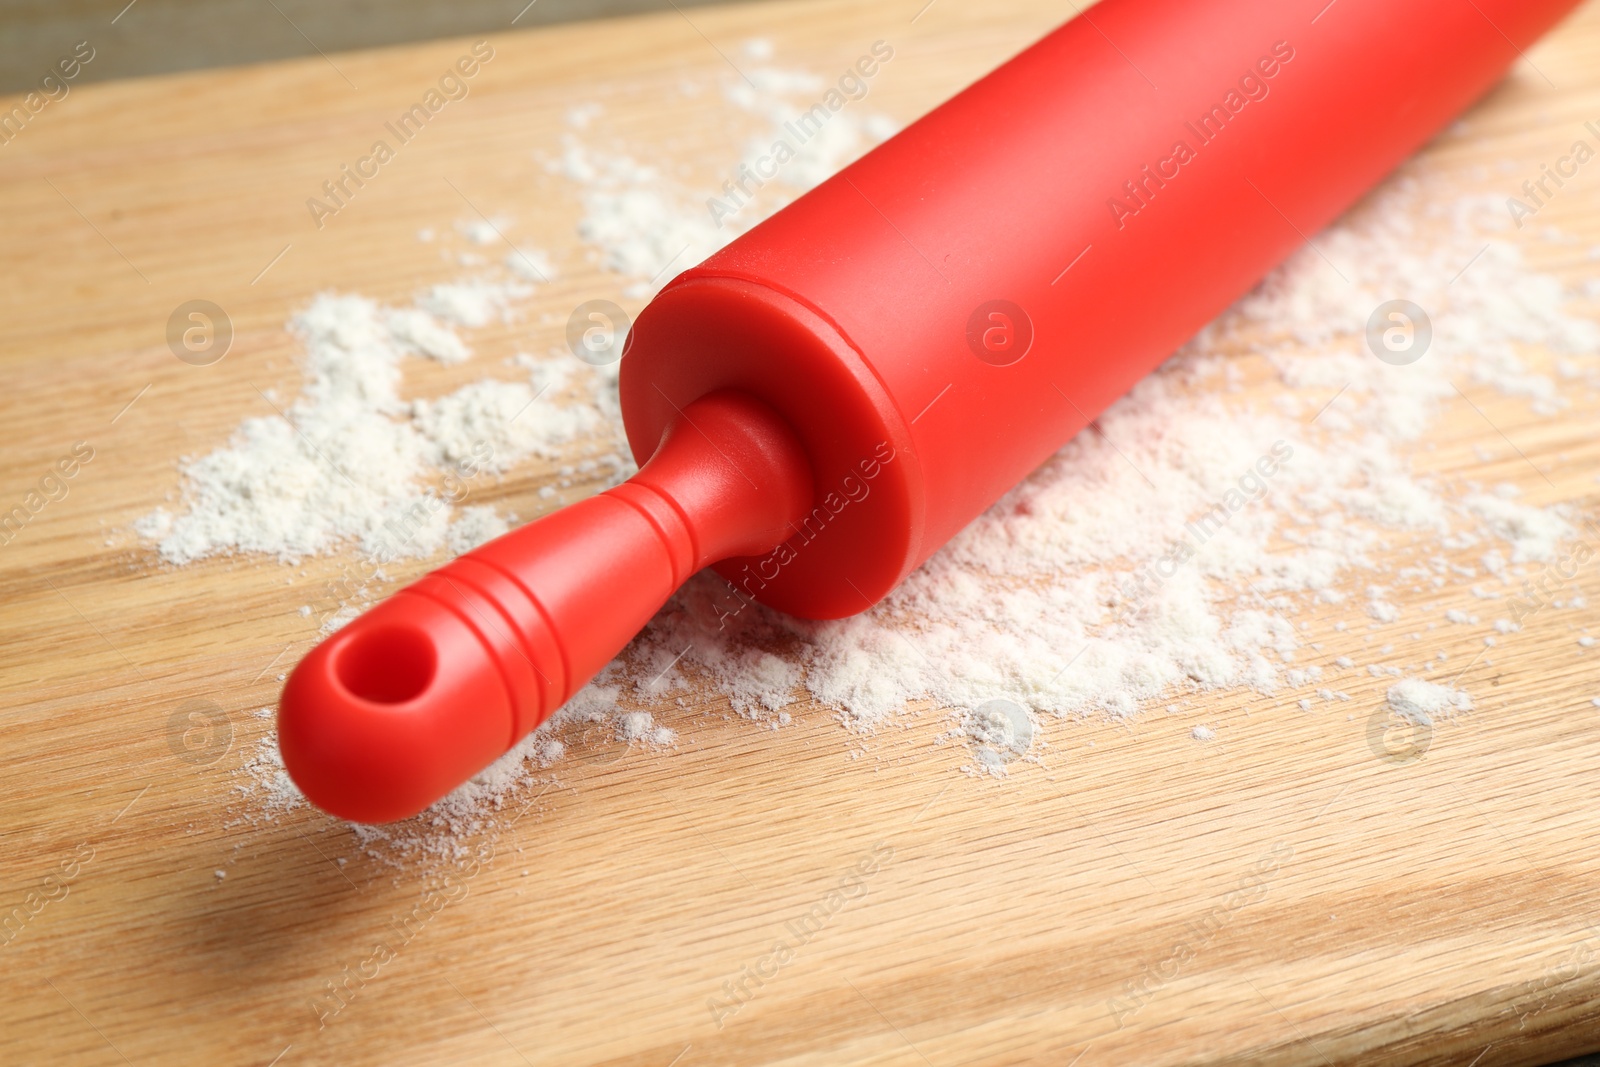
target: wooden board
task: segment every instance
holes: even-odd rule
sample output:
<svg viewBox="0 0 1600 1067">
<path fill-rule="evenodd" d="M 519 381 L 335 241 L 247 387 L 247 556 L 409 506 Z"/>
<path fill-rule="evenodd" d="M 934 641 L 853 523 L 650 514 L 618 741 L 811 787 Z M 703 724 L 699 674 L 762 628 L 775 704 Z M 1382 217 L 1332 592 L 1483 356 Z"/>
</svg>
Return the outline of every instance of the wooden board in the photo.
<svg viewBox="0 0 1600 1067">
<path fill-rule="evenodd" d="M 799 708 L 795 727 L 775 733 L 730 717 L 714 693 L 661 713 L 683 741 L 670 755 L 598 745 L 565 767 L 480 865 L 447 886 L 365 856 L 349 828 L 308 810 L 252 821 L 234 773 L 270 725 L 252 716 L 317 634 L 296 609 L 319 596 L 341 561 L 221 561 L 172 570 L 120 531 L 175 489 L 177 457 L 213 448 L 245 417 L 266 413 L 261 391 L 297 385 L 286 316 L 328 287 L 397 300 L 454 272 L 415 232 L 484 211 L 510 213 L 569 267 L 520 324 L 481 332 L 479 361 L 557 343 L 570 308 L 617 285 L 581 258 L 573 196 L 534 156 L 558 145 L 567 107 L 598 98 L 635 143 L 658 144 L 663 159 L 732 158 L 716 123 L 718 103 L 667 106 L 664 87 L 724 72 L 717 50 L 765 33 L 785 64 L 840 70 L 879 37 L 897 48 L 870 101 L 906 121 L 1052 27 L 1065 10 L 1031 0 L 881 6 L 822 0 L 713 9 L 491 37 L 497 54 L 472 89 L 321 231 L 303 203 L 471 44 L 465 41 L 84 88 L 49 106 L 0 153 L 5 285 L 0 291 L 1 504 L 8 509 L 80 440 L 95 457 L 0 553 L 0 915 L 23 914 L 0 948 L 0 1062 L 11 1063 L 806 1064 L 1532 1064 L 1600 1046 L 1600 783 L 1600 679 L 1571 627 L 1600 625 L 1600 589 L 1586 610 L 1537 615 L 1470 681 L 1479 708 L 1416 761 L 1378 759 L 1365 728 L 1384 682 L 1350 681 L 1356 714 L 1297 715 L 1272 698 L 1238 693 L 1209 700 L 1229 744 L 1178 744 L 1160 722 L 1073 725 L 1071 752 L 997 782 L 957 774 L 966 753 L 933 745 L 938 714 L 868 742 L 860 759 L 824 708 Z M 1465 175 L 1487 162 L 1479 187 L 1505 196 L 1600 116 L 1600 3 L 1591 3 L 1530 56 L 1553 85 L 1522 64 L 1458 136 L 1429 149 L 1431 165 Z M 1431 463 L 1593 510 L 1600 411 L 1589 392 L 1558 418 L 1536 418 L 1525 402 L 1478 396 L 1485 413 L 1549 478 L 1514 458 L 1477 469 L 1473 446 L 1501 440 L 1467 405 L 1455 405 L 1429 438 Z M 180 364 L 164 338 L 172 309 L 195 297 L 219 302 L 237 330 L 232 353 L 209 368 Z M 1600 233 L 1593 172 L 1539 218 L 1586 238 L 1576 247 L 1529 243 L 1540 268 L 1582 278 Z M 182 758 L 170 726 L 191 700 L 211 700 L 231 714 L 232 734 L 211 763 Z M 864 874 L 790 959 L 768 955 L 853 869 Z M 536 466 L 483 497 L 535 515 L 551 469 Z M 313 1002 L 350 967 L 368 973 L 343 1009 L 320 1020 Z M 708 1006 L 728 981 L 755 993 L 719 1026 Z M 391 960 L 368 960 L 409 916 L 411 933 Z M 1463 634 L 1451 654 L 1470 658 L 1480 637 Z M 464 380 L 441 368 L 423 386 Z"/>
</svg>

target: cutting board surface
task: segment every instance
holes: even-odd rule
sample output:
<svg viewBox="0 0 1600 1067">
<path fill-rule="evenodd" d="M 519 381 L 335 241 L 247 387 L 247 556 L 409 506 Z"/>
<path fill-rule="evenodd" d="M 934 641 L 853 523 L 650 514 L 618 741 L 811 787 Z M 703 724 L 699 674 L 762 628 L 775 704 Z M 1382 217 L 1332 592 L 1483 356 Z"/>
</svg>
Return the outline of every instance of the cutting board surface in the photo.
<svg viewBox="0 0 1600 1067">
<path fill-rule="evenodd" d="M 1534 617 L 1472 682 L 1477 708 L 1414 762 L 1376 759 L 1365 726 L 1388 680 L 1351 679 L 1356 714 L 1303 715 L 1260 693 L 1203 696 L 1228 743 L 1195 745 L 1155 717 L 1077 724 L 1063 753 L 994 781 L 958 773 L 969 752 L 933 741 L 949 724 L 936 708 L 874 738 L 852 738 L 825 708 L 802 704 L 779 732 L 741 721 L 712 690 L 658 713 L 681 737 L 669 753 L 592 739 L 542 782 L 511 797 L 493 832 L 462 826 L 455 837 L 478 861 L 405 860 L 309 808 L 274 815 L 239 790 L 285 672 L 318 637 L 298 608 L 319 595 L 342 561 L 226 559 L 167 568 L 127 529 L 177 490 L 179 457 L 204 453 L 299 380 L 287 317 L 329 288 L 397 301 L 459 272 L 416 232 L 502 211 L 576 267 L 533 297 L 522 322 L 476 333 L 480 359 L 560 342 L 569 309 L 620 284 L 583 260 L 572 192 L 561 193 L 536 155 L 557 151 L 572 104 L 603 100 L 615 127 L 669 159 L 737 158 L 715 125 L 716 108 L 673 105 L 664 87 L 727 75 L 720 52 L 762 34 L 786 65 L 840 71 L 879 38 L 897 50 L 872 87 L 871 106 L 908 122 L 1071 14 L 1032 0 L 876 5 L 822 0 L 710 9 L 499 35 L 474 88 L 322 230 L 308 221 L 305 199 L 472 44 L 461 41 L 75 89 L 0 149 L 2 505 L 9 507 L 79 440 L 94 457 L 0 554 L 0 914 L 17 915 L 0 950 L 0 1063 L 168 1063 L 913 1064 L 1012 1063 L 1533 1064 L 1600 1046 L 1600 707 L 1600 671 L 1573 644 L 1573 626 L 1600 626 L 1600 586 L 1585 610 Z M 1423 164 L 1503 196 L 1600 118 L 1600 4 L 1589 3 L 1535 51 Z M 1473 443 L 1513 439 L 1529 459 L 1483 474 L 1592 515 L 1600 457 L 1600 404 L 1582 388 L 1556 418 L 1494 395 L 1451 410 L 1425 441 L 1470 467 Z M 1539 269 L 1581 279 L 1600 240 L 1600 170 L 1585 170 L 1546 218 L 1582 241 L 1527 246 Z M 172 309 L 193 298 L 223 305 L 236 333 L 229 358 L 205 368 L 174 360 L 164 333 Z M 212 759 L 187 759 L 171 725 L 197 699 L 225 709 L 231 726 Z M 488 489 L 483 501 L 538 515 L 555 465 L 534 463 Z M 828 920 L 779 963 L 770 954 L 822 902 Z M 718 1017 L 733 985 L 755 995 Z M 391 585 L 420 573 L 414 562 L 391 568 Z M 338 1011 L 327 1011 L 329 982 L 346 989 Z"/>
</svg>

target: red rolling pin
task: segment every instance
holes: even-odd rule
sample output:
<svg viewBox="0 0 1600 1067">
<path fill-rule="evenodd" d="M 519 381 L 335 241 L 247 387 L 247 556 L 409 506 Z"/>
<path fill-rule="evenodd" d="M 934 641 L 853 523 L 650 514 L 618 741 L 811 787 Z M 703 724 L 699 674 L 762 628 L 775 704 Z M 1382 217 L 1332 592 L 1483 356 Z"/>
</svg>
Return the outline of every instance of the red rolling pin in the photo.
<svg viewBox="0 0 1600 1067">
<path fill-rule="evenodd" d="M 488 764 L 543 721 L 619 651 L 688 576 L 711 565 L 730 583 L 729 611 L 751 600 L 808 618 L 832 618 L 862 612 L 1284 258 L 1494 84 L 1523 50 L 1576 4 L 1565 0 L 1103 0 L 673 282 L 638 316 L 621 366 L 621 404 L 630 446 L 642 469 L 627 483 L 498 538 L 397 593 L 315 648 L 293 672 L 280 701 L 280 743 L 287 770 L 315 805 L 348 819 L 380 823 L 417 813 Z"/>
</svg>

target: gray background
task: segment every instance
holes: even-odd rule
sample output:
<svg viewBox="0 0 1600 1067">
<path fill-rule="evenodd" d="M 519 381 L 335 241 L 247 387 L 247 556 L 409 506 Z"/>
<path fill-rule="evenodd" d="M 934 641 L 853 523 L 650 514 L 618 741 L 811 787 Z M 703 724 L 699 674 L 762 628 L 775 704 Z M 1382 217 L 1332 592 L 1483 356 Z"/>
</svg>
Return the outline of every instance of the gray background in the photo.
<svg viewBox="0 0 1600 1067">
<path fill-rule="evenodd" d="M 526 0 L 137 0 L 124 12 L 128 0 L 0 0 L 0 94 L 30 89 L 59 56 L 70 54 L 74 43 L 89 39 L 97 53 L 74 83 L 256 62 L 371 47 L 506 29 L 515 18 L 517 28 L 580 19 L 620 15 L 672 7 L 670 0 L 538 0 L 529 7 Z M 697 6 L 711 0 L 674 0 L 681 7 Z"/>
</svg>

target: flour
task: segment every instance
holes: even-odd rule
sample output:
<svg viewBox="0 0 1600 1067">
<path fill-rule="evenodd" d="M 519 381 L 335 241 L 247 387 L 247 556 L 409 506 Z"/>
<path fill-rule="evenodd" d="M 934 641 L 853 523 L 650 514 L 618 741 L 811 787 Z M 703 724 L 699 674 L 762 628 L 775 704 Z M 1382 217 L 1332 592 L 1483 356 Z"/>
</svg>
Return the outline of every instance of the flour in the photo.
<svg viewBox="0 0 1600 1067">
<path fill-rule="evenodd" d="M 1558 547 L 1576 534 L 1576 530 L 1563 516 L 1564 508 L 1536 509 L 1516 502 L 1517 488 L 1509 485 L 1500 487 L 1496 494 L 1474 494 L 1466 498 L 1465 505 L 1469 511 L 1483 521 L 1495 535 L 1511 545 L 1510 563 L 1549 562 L 1555 558 Z M 1499 574 L 1504 571 L 1504 560 L 1497 553 L 1491 562 L 1485 561 L 1485 568 Z"/>
<path fill-rule="evenodd" d="M 253 806 L 271 818 L 304 806 L 304 798 L 287 774 L 274 733 L 269 733 L 247 749 L 247 754 L 236 775 L 240 782 L 239 792 L 253 802 Z M 263 709 L 271 713 L 272 709 Z"/>
<path fill-rule="evenodd" d="M 1406 679 L 1390 687 L 1386 693 L 1388 705 L 1396 714 L 1420 724 L 1431 724 L 1435 716 L 1472 709 L 1472 701 L 1469 695 L 1445 685 L 1432 683 L 1419 679 Z"/>
<path fill-rule="evenodd" d="M 799 193 L 816 186 L 869 148 L 897 132 L 899 125 L 887 116 L 870 112 L 858 116 L 851 103 L 833 114 L 804 143 L 796 145 L 792 131 L 805 113 L 831 85 L 811 72 L 763 65 L 746 70 L 748 81 L 731 79 L 722 86 L 725 99 L 744 111 L 763 120 L 764 127 L 746 141 L 741 162 L 747 170 L 735 173 L 763 173 L 755 164 L 770 155 L 774 141 L 781 139 L 796 150 L 795 158 L 776 170 L 775 181 Z"/>
<path fill-rule="evenodd" d="M 1356 700 L 1423 723 L 1469 710 L 1484 660 L 1429 645 L 1519 640 L 1504 603 L 1575 536 L 1581 515 L 1524 501 L 1514 487 L 1463 483 L 1415 461 L 1427 433 L 1449 412 L 1477 421 L 1480 463 L 1524 463 L 1457 392 L 1514 396 L 1553 419 L 1569 404 L 1561 387 L 1528 356 L 1531 348 L 1556 354 L 1562 380 L 1595 382 L 1600 328 L 1572 310 L 1562 282 L 1529 269 L 1506 234 L 1501 202 L 1400 176 L 1292 258 L 968 527 L 870 612 L 818 624 L 751 607 L 722 627 L 723 583 L 710 572 L 694 577 L 621 655 L 550 720 L 475 780 L 406 827 L 360 833 L 397 851 L 455 848 L 450 837 L 493 825 L 494 813 L 570 762 L 607 746 L 671 747 L 676 732 L 659 722 L 692 692 L 717 691 L 736 714 L 767 729 L 787 728 L 805 706 L 826 708 L 854 737 L 855 755 L 878 733 L 930 712 L 961 724 L 943 739 L 988 746 L 994 724 L 971 719 L 988 700 L 1010 700 L 1037 726 L 1028 760 L 1080 759 L 1048 747 L 1061 719 L 1137 722 L 1153 707 L 1180 717 L 1217 713 L 1204 694 L 1242 690 L 1253 714 L 1319 714 Z M 558 466 L 535 495 L 550 500 L 581 475 L 613 483 L 632 471 L 630 459 L 594 452 L 620 437 L 614 368 L 529 356 L 517 358 L 518 379 L 487 378 L 439 398 L 403 399 L 400 384 L 410 359 L 460 363 L 471 351 L 458 333 L 515 317 L 553 265 L 530 246 L 526 264 L 502 263 L 510 277 L 444 282 L 401 310 L 353 297 L 321 297 L 293 322 L 306 347 L 304 388 L 286 415 L 247 420 L 224 448 L 184 464 L 184 507 L 140 520 L 164 559 L 177 565 L 226 551 L 285 559 L 383 546 L 384 519 L 413 505 L 440 472 L 489 447 L 488 473 L 516 473 L 532 460 Z M 650 149 L 602 148 L 603 108 L 576 108 L 550 170 L 572 184 L 583 209 L 576 230 L 623 295 L 641 298 L 888 132 L 889 123 L 855 116 L 817 144 L 816 166 L 789 166 L 750 214 L 716 227 L 703 209 L 711 189 L 638 161 Z M 822 84 L 807 74 L 764 67 L 765 48 L 752 45 L 752 82 L 724 85 L 732 161 Z M 1365 350 L 1364 329 L 1374 307 L 1399 294 L 1424 306 L 1434 320 L 1433 348 L 1418 363 L 1392 367 Z M 505 517 L 474 505 L 415 531 L 408 554 L 460 553 L 502 529 Z M 297 794 L 264 749 L 242 768 L 266 811 L 285 810 Z M 1214 741 L 1225 722 L 1182 723 L 1194 741 Z M 1488 624 L 1467 608 L 1476 601 L 1503 602 Z M 328 632 L 358 613 L 349 604 L 320 624 Z M 474 244 L 487 235 L 469 223 L 461 231 Z"/>
<path fill-rule="evenodd" d="M 707 209 L 707 194 L 622 151 L 597 151 L 574 132 L 564 136 L 560 155 L 548 161 L 547 168 L 581 187 L 584 213 L 578 224 L 579 235 L 598 250 L 602 267 L 633 280 L 622 291 L 628 297 L 641 299 L 827 177 L 895 132 L 898 124 L 883 114 L 843 110 L 831 116 L 770 181 L 753 190 L 756 203 L 720 223 Z M 756 122 L 743 147 L 742 161 L 749 168 L 786 134 L 784 125 L 798 119 L 827 85 L 811 72 L 762 65 L 744 67 L 744 78 L 729 78 L 723 85 L 724 100 Z M 600 111 L 576 108 L 567 118 L 574 131 L 587 131 Z M 747 58 L 760 61 L 764 51 L 758 46 Z"/>
<path fill-rule="evenodd" d="M 657 746 L 667 746 L 676 742 L 676 734 L 668 728 L 657 725 L 649 712 L 643 711 L 621 713 L 616 720 L 616 735 L 618 740 L 630 743 L 642 743 Z"/>
<path fill-rule="evenodd" d="M 457 222 L 456 229 L 467 239 L 477 245 L 492 245 L 501 239 L 504 232 L 509 229 L 512 223 L 510 219 L 504 216 L 496 216 L 491 218 L 478 218 Z"/>
<path fill-rule="evenodd" d="M 440 478 L 466 470 L 498 473 L 531 456 L 556 457 L 574 439 L 593 434 L 607 416 L 595 405 L 557 404 L 550 399 L 571 388 L 574 373 L 605 385 L 605 376 L 526 356 L 516 362 L 527 376 L 522 382 L 486 378 L 438 399 L 403 400 L 400 393 L 405 362 L 418 355 L 453 364 L 468 358 L 468 348 L 453 331 L 420 307 L 386 308 L 361 296 L 320 295 L 289 324 L 305 346 L 304 381 L 299 399 L 272 415 L 245 420 L 225 447 L 184 462 L 184 508 L 176 515 L 161 507 L 137 521 L 135 531 L 155 543 L 163 560 L 176 565 L 234 552 L 271 555 L 288 564 L 354 544 L 368 559 L 425 558 L 440 550 L 449 534 L 452 508 L 439 494 Z M 513 292 L 486 284 L 473 291 Z"/>
<path fill-rule="evenodd" d="M 450 329 L 421 308 L 390 309 L 385 316 L 385 323 L 396 341 L 443 363 L 461 363 L 469 357 L 470 351 L 462 340 Z"/>
<path fill-rule="evenodd" d="M 507 318 L 512 306 L 532 292 L 531 287 L 516 282 L 474 279 L 435 285 L 417 299 L 419 306 L 450 322 L 469 327 L 482 327 L 494 321 Z"/>
<path fill-rule="evenodd" d="M 898 719 L 914 701 L 961 710 L 1003 696 L 1042 714 L 1131 716 L 1173 689 L 1249 688 L 1267 697 L 1308 686 L 1295 672 L 1308 654 L 1293 619 L 1317 603 L 1342 605 L 1351 576 L 1379 573 L 1379 550 L 1395 544 L 1503 547 L 1481 552 L 1482 567 L 1498 580 L 1509 582 L 1522 562 L 1547 560 L 1574 529 L 1561 508 L 1532 508 L 1505 491 L 1456 494 L 1436 477 L 1414 474 L 1407 450 L 1455 396 L 1453 375 L 1530 396 L 1541 392 L 1515 345 L 1531 339 L 1557 350 L 1596 352 L 1596 328 L 1563 310 L 1552 279 L 1530 281 L 1515 246 L 1497 244 L 1452 285 L 1498 217 L 1482 199 L 1434 206 L 1416 181 L 1401 179 L 1317 241 L 1355 283 L 1347 284 L 1310 248 L 1300 253 L 1098 421 L 1102 433 L 1083 433 L 963 532 L 875 609 L 850 620 L 813 624 L 758 611 L 742 612 L 729 633 L 717 633 L 718 580 L 701 575 L 657 618 L 631 651 L 644 677 L 662 656 L 689 649 L 668 683 L 703 676 L 728 692 L 734 708 L 757 719 L 802 694 L 788 677 L 766 686 L 742 668 L 739 649 L 791 645 L 805 695 L 835 709 L 846 726 L 869 733 Z M 1132 580 L 1280 440 L 1293 452 L 1263 491 L 1156 588 Z M 1381 363 L 1359 347 L 1367 316 L 1388 292 L 1449 308 L 1426 360 L 1406 368 Z M 1286 402 L 1252 410 L 1230 399 L 1231 365 L 1224 355 L 1260 351 L 1279 378 Z M 1464 565 L 1433 550 L 1411 565 L 1411 584 L 1446 589 Z M 1406 613 L 1387 596 L 1371 595 L 1362 612 L 1369 627 L 1399 624 Z M 1539 313 L 1506 304 L 1505 292 L 1531 293 Z M 1416 220 L 1431 221 L 1438 235 L 1420 240 Z M 1328 702 L 1319 687 L 1294 701 Z M 1344 655 L 1324 664 L 1353 666 Z"/>
<path fill-rule="evenodd" d="M 622 290 L 626 296 L 637 298 L 651 295 L 654 282 L 664 282 L 667 272 L 675 273 L 699 261 L 726 242 L 724 237 L 695 204 L 691 194 L 656 169 L 624 154 L 596 154 L 570 134 L 560 157 L 550 169 L 583 187 L 584 214 L 577 229 L 583 240 L 600 250 L 602 268 L 635 280 Z"/>
<path fill-rule="evenodd" d="M 447 548 L 452 556 L 459 556 L 508 532 L 509 525 L 506 519 L 497 513 L 493 507 L 479 505 L 464 508 L 450 526 L 447 537 Z"/>
<path fill-rule="evenodd" d="M 555 383 L 547 382 L 538 392 L 527 382 L 489 379 L 471 384 L 437 401 L 419 400 L 413 404 L 413 424 L 435 446 L 445 461 L 465 461 L 485 442 L 491 451 L 484 463 L 493 471 L 505 471 L 531 455 L 554 459 L 573 441 L 595 434 L 600 428 L 600 418 L 593 408 L 559 404 L 546 399 Z"/>
<path fill-rule="evenodd" d="M 413 509 L 427 509 L 421 478 L 435 459 L 436 447 L 399 416 L 405 409 L 398 395 L 402 360 L 410 353 L 428 353 L 415 340 L 419 322 L 413 317 L 392 318 L 376 302 L 353 296 L 324 295 L 290 323 L 306 347 L 305 381 L 300 398 L 285 411 L 245 420 L 226 447 L 184 464 L 186 510 L 175 517 L 162 508 L 138 521 L 137 532 L 157 542 L 162 559 L 177 565 L 232 551 L 273 555 L 288 563 L 354 540 L 370 555 L 388 549 L 401 556 L 428 555 L 442 542 L 444 524 L 430 522 L 408 539 L 396 539 L 389 523 Z"/>
<path fill-rule="evenodd" d="M 504 264 L 512 273 L 526 280 L 538 282 L 548 282 L 558 277 L 558 273 L 547 252 L 536 248 L 515 249 L 505 257 Z"/>
</svg>

